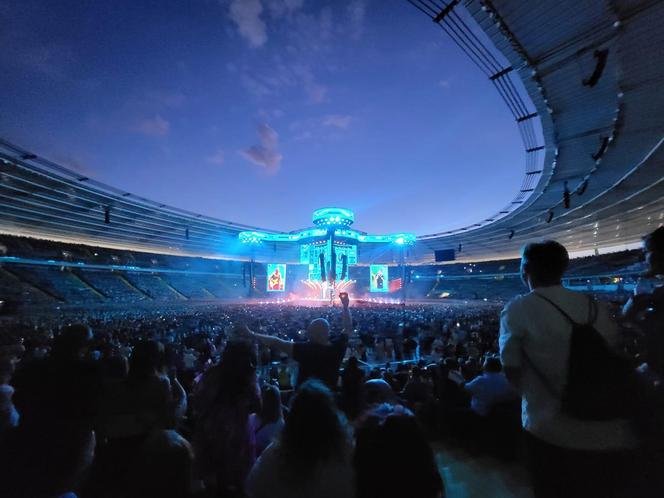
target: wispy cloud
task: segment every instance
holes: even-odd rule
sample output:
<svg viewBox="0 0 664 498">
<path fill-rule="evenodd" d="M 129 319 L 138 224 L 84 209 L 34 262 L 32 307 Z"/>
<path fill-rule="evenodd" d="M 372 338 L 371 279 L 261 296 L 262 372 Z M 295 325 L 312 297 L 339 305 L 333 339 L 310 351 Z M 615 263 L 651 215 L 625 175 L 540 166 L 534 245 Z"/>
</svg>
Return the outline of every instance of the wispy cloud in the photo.
<svg viewBox="0 0 664 498">
<path fill-rule="evenodd" d="M 343 115 L 336 114 L 332 115 L 324 116 L 322 123 L 325 126 L 335 127 L 341 129 L 346 129 L 352 123 L 353 117 L 349 115 Z"/>
<path fill-rule="evenodd" d="M 364 22 L 366 11 L 366 6 L 364 0 L 353 0 L 348 6 L 348 14 L 350 34 L 351 37 L 356 40 L 360 38 L 364 31 Z"/>
<path fill-rule="evenodd" d="M 215 153 L 207 157 L 207 162 L 216 165 L 220 165 L 224 164 L 225 160 L 225 155 L 223 150 L 222 149 L 218 149 Z"/>
<path fill-rule="evenodd" d="M 444 89 L 449 89 L 451 85 L 450 81 L 446 79 L 441 79 L 438 83 L 439 86 Z"/>
<path fill-rule="evenodd" d="M 239 81 L 250 94 L 259 99 L 275 98 L 283 95 L 286 91 L 295 88 L 301 91 L 309 104 L 319 104 L 326 101 L 328 93 L 328 87 L 317 79 L 310 64 L 299 61 L 289 63 L 285 62 L 281 56 L 274 56 L 268 68 L 261 67 L 257 69 L 245 67 L 236 70 L 240 75 Z"/>
<path fill-rule="evenodd" d="M 263 168 L 268 173 L 275 174 L 280 168 L 283 157 L 278 149 L 279 142 L 277 132 L 266 123 L 259 124 L 257 130 L 260 144 L 252 146 L 239 152 L 246 159 Z"/>
<path fill-rule="evenodd" d="M 154 117 L 144 119 L 131 129 L 136 132 L 141 133 L 147 136 L 158 137 L 164 136 L 168 134 L 170 130 L 170 122 L 159 115 L 155 115 Z"/>
<path fill-rule="evenodd" d="M 274 17 L 280 17 L 284 15 L 291 14 L 296 11 L 300 9 L 304 4 L 304 0 L 265 0 L 266 5 L 270 13 Z"/>
<path fill-rule="evenodd" d="M 266 25 L 261 16 L 263 11 L 263 7 L 260 0 L 232 0 L 229 7 L 229 14 L 231 19 L 236 25 L 241 36 L 248 42 L 251 47 L 257 48 L 263 46 L 267 40 L 267 32 Z"/>
</svg>

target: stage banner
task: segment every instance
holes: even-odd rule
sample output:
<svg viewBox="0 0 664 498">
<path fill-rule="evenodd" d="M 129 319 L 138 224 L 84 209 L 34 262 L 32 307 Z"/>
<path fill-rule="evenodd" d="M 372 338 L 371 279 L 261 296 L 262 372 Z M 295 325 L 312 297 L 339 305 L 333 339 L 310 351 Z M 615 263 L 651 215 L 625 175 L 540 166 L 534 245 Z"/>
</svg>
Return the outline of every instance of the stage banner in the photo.
<svg viewBox="0 0 664 498">
<path fill-rule="evenodd" d="M 267 292 L 284 292 L 286 288 L 286 264 L 267 264 Z"/>
<path fill-rule="evenodd" d="M 370 292 L 383 292 L 387 293 L 389 291 L 388 282 L 388 265 L 370 265 Z"/>
</svg>

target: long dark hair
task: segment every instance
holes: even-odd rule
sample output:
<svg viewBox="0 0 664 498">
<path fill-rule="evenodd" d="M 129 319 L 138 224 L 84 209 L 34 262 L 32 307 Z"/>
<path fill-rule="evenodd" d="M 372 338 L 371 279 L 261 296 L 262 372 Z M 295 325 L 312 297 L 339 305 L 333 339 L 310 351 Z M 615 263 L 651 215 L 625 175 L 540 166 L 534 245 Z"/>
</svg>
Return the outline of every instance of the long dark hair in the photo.
<svg viewBox="0 0 664 498">
<path fill-rule="evenodd" d="M 328 460 L 342 457 L 348 441 L 348 431 L 345 419 L 337 408 L 331 391 L 320 381 L 313 379 L 304 383 L 297 391 L 290 405 L 290 411 L 279 441 L 279 446 L 282 459 L 283 469 L 290 479 L 299 479 L 306 478 L 315 467 L 320 463 Z"/>
<path fill-rule="evenodd" d="M 435 498 L 443 496 L 443 482 L 437 467 L 433 452 L 417 420 L 409 410 L 400 405 L 383 404 L 366 415 L 356 431 L 356 445 L 354 458 L 357 498 L 401 498 L 405 496 L 416 496 L 420 498 Z M 399 476 L 399 478 L 384 478 L 387 476 Z M 394 458 L 400 454 L 403 458 Z"/>
<path fill-rule="evenodd" d="M 165 352 L 162 342 L 151 340 L 147 341 L 142 341 L 136 344 L 133 349 L 129 364 L 129 377 L 130 382 L 141 382 L 158 373 L 164 368 Z"/>
<path fill-rule="evenodd" d="M 255 376 L 257 359 L 255 347 L 249 342 L 242 340 L 234 340 L 228 342 L 223 353 L 218 369 L 218 390 L 215 402 L 223 404 L 233 404 L 254 394 L 255 392 L 256 380 Z"/>
<path fill-rule="evenodd" d="M 283 412 L 281 402 L 280 391 L 276 386 L 270 385 L 265 385 L 261 388 L 262 406 L 260 417 L 262 426 L 277 422 L 283 418 Z"/>
</svg>

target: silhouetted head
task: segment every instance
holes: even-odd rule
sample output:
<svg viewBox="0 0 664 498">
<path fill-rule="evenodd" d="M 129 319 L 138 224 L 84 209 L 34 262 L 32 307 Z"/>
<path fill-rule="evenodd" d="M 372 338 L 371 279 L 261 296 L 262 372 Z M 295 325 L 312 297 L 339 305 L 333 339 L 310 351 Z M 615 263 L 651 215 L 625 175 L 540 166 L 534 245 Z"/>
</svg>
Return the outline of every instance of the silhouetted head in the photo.
<svg viewBox="0 0 664 498">
<path fill-rule="evenodd" d="M 522 251 L 521 268 L 521 276 L 523 281 L 531 290 L 537 287 L 543 287 L 559 285 L 569 263 L 569 256 L 565 247 L 561 244 L 552 240 L 547 241 L 527 244 Z"/>
<path fill-rule="evenodd" d="M 317 318 L 312 321 L 309 325 L 307 329 L 307 337 L 310 342 L 318 344 L 329 344 L 329 337 L 330 327 L 329 323 L 326 319 L 322 318 Z"/>
<path fill-rule="evenodd" d="M 88 352 L 89 345 L 93 338 L 93 335 L 90 327 L 84 324 L 74 324 L 64 327 L 60 334 L 54 338 L 52 353 L 52 357 L 63 360 L 68 360 L 80 358 Z"/>
<path fill-rule="evenodd" d="M 358 498 L 402 498 L 408 496 L 423 498 L 439 498 L 443 496 L 443 483 L 437 467 L 433 452 L 424 433 L 413 414 L 406 408 L 400 405 L 384 404 L 367 413 L 360 422 L 356 431 L 356 442 L 354 462 Z"/>
<path fill-rule="evenodd" d="M 644 244 L 645 261 L 648 266 L 648 273 L 651 275 L 660 275 L 664 274 L 664 227 L 660 227 L 643 238 Z"/>
<path fill-rule="evenodd" d="M 135 464 L 131 466 L 127 480 L 126 496 L 133 498 L 179 498 L 189 496 L 192 484 L 193 451 L 191 445 L 175 431 L 167 430 L 152 433 L 145 441 L 135 455 Z"/>
<path fill-rule="evenodd" d="M 217 400 L 222 403 L 227 404 L 234 404 L 246 399 L 254 395 L 256 387 L 256 372 L 257 358 L 255 346 L 251 343 L 244 340 L 232 340 L 227 343 L 218 366 L 217 367 L 219 375 L 218 380 L 218 391 Z"/>
<path fill-rule="evenodd" d="M 284 471 L 292 478 L 306 478 L 319 462 L 337 458 L 342 458 L 348 445 L 348 434 L 346 420 L 337 408 L 332 392 L 320 381 L 313 379 L 301 385 L 297 391 L 291 403 L 288 417 L 279 440 L 279 444 Z"/>
<path fill-rule="evenodd" d="M 129 372 L 129 378 L 135 381 L 144 380 L 160 373 L 164 366 L 165 356 L 164 346 L 161 342 L 153 340 L 139 342 L 135 345 L 130 359 Z"/>
<path fill-rule="evenodd" d="M 396 401 L 397 397 L 391 386 L 383 379 L 370 379 L 364 383 L 365 393 L 365 398 L 367 405 L 390 403 Z"/>
</svg>

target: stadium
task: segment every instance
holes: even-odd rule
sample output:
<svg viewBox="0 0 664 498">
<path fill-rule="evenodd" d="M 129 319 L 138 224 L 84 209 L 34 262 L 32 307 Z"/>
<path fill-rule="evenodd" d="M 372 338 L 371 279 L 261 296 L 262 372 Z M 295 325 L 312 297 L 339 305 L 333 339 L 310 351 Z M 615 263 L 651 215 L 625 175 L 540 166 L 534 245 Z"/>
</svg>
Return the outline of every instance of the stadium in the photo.
<svg viewBox="0 0 664 498">
<path fill-rule="evenodd" d="M 659 20 L 664 4 L 657 0 L 601 1 L 411 0 L 394 5 L 357 1 L 320 8 L 299 1 L 233 0 L 216 7 L 228 18 L 225 35 L 251 50 L 245 58 L 228 59 L 229 87 L 248 86 L 259 101 L 259 143 L 236 154 L 264 170 L 241 185 L 223 186 L 219 210 L 201 214 L 181 207 L 187 198 L 202 197 L 193 160 L 181 178 L 165 171 L 139 173 L 153 147 L 126 139 L 127 156 L 120 156 L 120 141 L 105 149 L 104 165 L 137 156 L 127 170 L 84 169 L 67 157 L 56 137 L 77 134 L 66 128 L 66 103 L 47 112 L 30 103 L 40 78 L 53 77 L 53 100 L 67 99 L 55 86 L 84 87 L 45 67 L 61 49 L 56 35 L 39 57 L 23 57 L 40 76 L 13 79 L 10 58 L 2 59 L 9 100 L 36 115 L 54 134 L 25 132 L 21 115 L 1 119 L 0 155 L 0 462 L 8 497 L 420 496 L 425 497 L 662 496 L 664 334 L 664 117 L 664 31 Z M 293 76 L 279 75 L 283 57 L 256 56 L 271 39 L 317 21 L 314 34 L 301 28 L 307 50 L 314 50 L 334 32 L 327 23 L 348 11 L 347 25 L 375 15 L 373 22 L 439 28 L 440 34 L 426 32 L 440 65 L 459 57 L 457 78 L 482 81 L 494 99 L 459 102 L 474 119 L 455 139 L 463 154 L 486 153 L 480 171 L 496 170 L 500 151 L 465 133 L 481 126 L 484 112 L 508 117 L 521 163 L 507 166 L 520 183 L 517 191 L 481 190 L 484 178 L 463 177 L 459 188 L 440 162 L 426 172 L 369 170 L 395 197 L 358 201 L 352 169 L 309 166 L 291 173 L 304 183 L 271 183 L 286 170 L 285 146 L 306 148 L 313 134 L 331 131 L 327 139 L 343 158 L 343 134 L 367 124 L 366 101 L 357 102 L 354 115 L 327 114 L 320 125 L 303 116 L 333 98 L 308 69 L 294 68 L 310 99 L 289 129 L 294 138 L 285 145 L 264 116 L 277 123 L 287 111 L 263 109 L 276 91 L 293 92 Z M 153 120 L 130 125 L 130 132 L 161 143 L 162 157 L 177 157 L 166 142 L 178 126 L 155 113 Z M 442 193 L 421 209 L 409 183 L 436 183 Z M 0 12 L 13 27 L 25 16 L 50 11 L 35 0 L 33 14 L 10 2 Z M 88 119 L 91 152 L 118 130 Z M 180 16 L 203 27 L 202 12 L 169 11 L 162 12 L 164 25 L 177 27 Z M 342 32 L 343 44 L 372 47 L 365 30 Z M 417 125 L 390 96 L 379 105 L 395 108 L 388 120 Z M 464 212 L 477 194 L 486 207 L 494 214 L 472 219 Z M 432 143 L 455 131 L 442 126 L 437 139 L 416 137 L 421 154 L 434 155 Z M 273 72 L 259 87 L 250 68 L 260 60 Z M 225 219 L 219 218 L 236 194 L 249 199 Z M 206 162 L 227 167 L 230 145 Z M 164 108 L 180 112 L 184 99 L 169 99 Z M 111 75 L 120 58 L 104 61 L 103 75 Z M 66 14 L 55 8 L 53 25 L 65 26 Z M 86 65 L 65 50 L 68 68 Z M 156 201 L 148 194 L 162 188 L 161 181 L 172 184 Z M 174 62 L 168 71 L 199 73 Z M 127 13 L 126 40 L 135 35 Z M 198 146 L 202 128 L 188 138 Z M 282 53 L 296 53 L 291 38 Z M 330 59 L 330 76 L 342 71 Z M 129 79 L 112 84 L 140 87 Z"/>
</svg>

